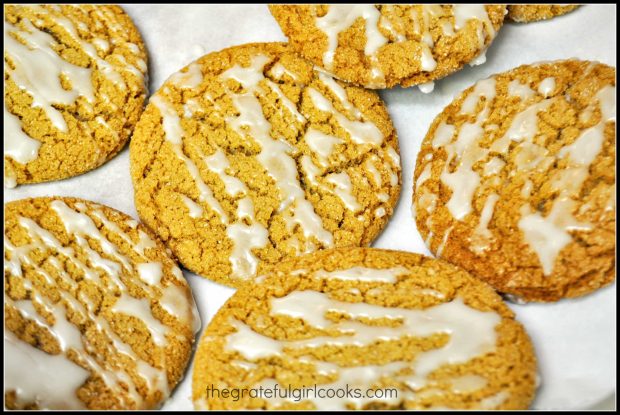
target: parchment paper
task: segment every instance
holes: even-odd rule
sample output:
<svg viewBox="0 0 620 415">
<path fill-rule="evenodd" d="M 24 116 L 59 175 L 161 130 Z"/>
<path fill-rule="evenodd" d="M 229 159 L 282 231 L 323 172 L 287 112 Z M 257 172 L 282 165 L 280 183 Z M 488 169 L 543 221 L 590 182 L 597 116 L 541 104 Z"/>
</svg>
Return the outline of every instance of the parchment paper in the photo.
<svg viewBox="0 0 620 415">
<path fill-rule="evenodd" d="M 526 63 L 574 57 L 616 65 L 616 5 L 586 5 L 569 14 L 547 21 L 528 24 L 505 23 L 488 52 L 486 65 L 469 67 L 436 83 L 432 94 L 423 94 L 416 88 L 387 90 L 381 92 L 397 129 L 400 142 L 403 176 L 403 187 L 400 202 L 388 226 L 372 246 L 430 254 L 415 228 L 411 214 L 412 178 L 416 157 L 422 140 L 432 120 L 458 93 L 478 80 Z M 616 299 L 614 285 L 578 300 L 566 300 L 553 304 L 510 305 L 531 336 L 536 348 L 542 382 L 533 409 L 558 409 L 615 408 L 616 370 Z M 151 91 L 155 91 L 167 77 L 203 54 L 244 43 L 286 40 L 265 5 L 128 5 L 124 8 L 131 16 L 142 34 L 149 51 Z M 67 180 L 5 190 L 4 202 L 28 197 L 52 195 L 81 197 L 111 206 L 137 218 L 133 200 L 133 190 L 129 174 L 129 156 L 127 148 L 115 158 L 95 171 Z M 204 327 L 234 290 L 184 271 L 193 289 Z M 191 410 L 191 366 L 163 410 Z"/>
</svg>

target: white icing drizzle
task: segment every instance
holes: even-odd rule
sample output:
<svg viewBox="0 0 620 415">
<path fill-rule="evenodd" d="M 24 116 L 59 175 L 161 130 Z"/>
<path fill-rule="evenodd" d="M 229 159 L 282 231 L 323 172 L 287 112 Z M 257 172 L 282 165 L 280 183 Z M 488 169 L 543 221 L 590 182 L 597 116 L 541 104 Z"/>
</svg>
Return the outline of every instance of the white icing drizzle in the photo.
<svg viewBox="0 0 620 415">
<path fill-rule="evenodd" d="M 335 146 L 343 142 L 340 138 L 322 133 L 322 132 L 311 127 L 306 132 L 304 136 L 305 141 L 313 152 L 317 155 L 320 164 L 325 168 L 328 164 L 328 158 L 332 155 L 334 147 Z"/>
<path fill-rule="evenodd" d="M 154 342 L 157 346 L 164 347 L 167 345 L 166 334 L 169 334 L 169 328 L 163 324 L 153 316 L 149 300 L 144 298 L 140 299 L 135 298 L 123 292 L 120 297 L 116 302 L 111 309 L 111 311 L 124 314 L 135 317 L 142 321 L 149 331 Z"/>
<path fill-rule="evenodd" d="M 123 342 L 110 326 L 103 310 L 96 311 L 93 303 L 83 291 L 79 291 L 78 283 L 64 271 L 64 266 L 54 255 L 46 258 L 63 284 L 57 284 L 53 277 L 30 258 L 29 252 L 54 250 L 64 257 L 83 273 L 85 279 L 94 283 L 104 290 L 113 288 L 120 291 L 120 298 L 109 310 L 123 313 L 139 318 L 150 332 L 156 345 L 166 346 L 165 336 L 169 329 L 153 316 L 148 299 L 138 299 L 128 295 L 126 286 L 121 278 L 124 269 L 134 270 L 128 258 L 118 251 L 120 247 L 104 236 L 90 217 L 83 212 L 87 211 L 106 228 L 117 236 L 135 252 L 148 261 L 144 254 L 145 248 L 154 247 L 155 242 L 140 230 L 137 244 L 116 224 L 108 219 L 100 208 L 82 203 L 75 203 L 76 212 L 61 201 L 56 199 L 51 205 L 70 237 L 74 239 L 88 259 L 89 265 L 79 260 L 74 249 L 63 246 L 53 234 L 42 228 L 31 219 L 20 217 L 17 222 L 28 232 L 30 244 L 14 247 L 5 236 L 5 270 L 15 277 L 19 277 L 24 285 L 31 293 L 31 300 L 5 301 L 19 310 L 25 317 L 34 321 L 53 335 L 61 347 L 61 353 L 49 364 L 60 369 L 61 359 L 66 361 L 67 370 L 62 370 L 63 380 L 54 385 L 57 395 L 53 398 L 69 402 L 75 398 L 75 389 L 83 383 L 80 372 L 67 367 L 72 364 L 66 355 L 69 350 L 75 351 L 81 366 L 102 379 L 124 406 L 142 408 L 143 399 L 128 371 L 134 372 L 147 385 L 149 392 L 160 390 L 164 398 L 170 394 L 165 366 L 157 369 L 139 358 L 129 345 Z M 102 366 L 96 357 L 86 352 L 92 348 L 88 341 L 66 316 L 69 310 L 79 315 L 79 321 L 91 321 L 97 331 L 110 340 L 107 346 L 110 354 L 123 354 L 135 363 L 135 368 L 121 369 L 110 369 Z M 162 263 L 157 262 L 145 262 L 134 265 L 142 283 L 141 287 L 154 296 L 154 287 L 160 287 L 163 295 L 160 304 L 165 308 L 167 294 L 171 287 L 161 287 Z M 38 274 L 44 277 L 47 284 L 56 285 L 62 301 L 55 304 L 33 288 L 31 281 L 23 278 L 22 264 L 26 264 Z M 178 304 L 165 310 L 183 322 L 191 321 L 193 325 L 200 324 L 196 315 L 184 313 Z M 36 302 L 55 318 L 55 325 L 50 325 L 37 313 L 32 304 Z M 20 387 L 26 399 L 40 387 L 34 378 Z M 40 352 L 25 343 L 18 343 L 19 354 L 35 355 Z M 113 257 L 114 261 L 104 258 L 91 248 L 86 237 L 96 241 L 105 255 Z M 23 373 L 33 376 L 48 369 L 34 367 L 22 368 Z M 103 269 L 108 281 L 104 282 L 93 268 Z M 186 299 L 186 308 L 196 307 L 191 299 Z M 181 272 L 176 266 L 171 270 L 178 279 Z M 48 382 L 54 375 L 35 378 Z M 132 220 L 127 224 L 135 230 L 137 223 Z M 76 298 L 69 292 L 78 292 Z M 20 360 L 22 366 L 28 363 Z M 6 259 L 7 252 L 11 259 Z"/>
<path fill-rule="evenodd" d="M 365 23 L 366 42 L 364 51 L 371 63 L 372 83 L 377 86 L 384 85 L 384 81 L 383 74 L 377 63 L 376 53 L 389 40 L 379 31 L 379 20 L 382 16 L 376 6 L 371 4 L 361 5 L 354 5 L 334 4 L 329 6 L 327 14 L 322 17 L 317 17 L 315 21 L 317 27 L 327 35 L 327 48 L 323 56 L 323 63 L 326 69 L 331 70 L 333 67 L 334 57 L 338 43 L 338 37 L 341 32 L 346 30 L 353 25 L 356 20 L 360 18 L 364 19 Z"/>
<path fill-rule="evenodd" d="M 68 360 L 66 354 L 69 349 L 76 351 L 83 365 L 102 379 L 121 401 L 125 406 L 132 402 L 140 408 L 143 398 L 136 390 L 136 386 L 128 372 L 117 369 L 113 371 L 103 368 L 96 359 L 87 353 L 83 342 L 88 342 L 88 338 L 82 337 L 77 327 L 67 320 L 65 311 L 71 309 L 83 317 L 81 318 L 94 322 L 96 330 L 112 340 L 108 347 L 111 353 L 119 353 L 125 355 L 137 363 L 136 372 L 142 379 L 148 379 L 154 374 L 165 381 L 158 383 L 164 396 L 169 395 L 165 369 L 156 369 L 139 359 L 130 346 L 126 344 L 115 334 L 102 314 L 95 314 L 93 305 L 89 298 L 82 292 L 77 295 L 86 303 L 86 307 L 69 293 L 58 286 L 61 297 L 65 304 L 60 303 L 53 304 L 32 288 L 31 281 L 22 278 L 21 263 L 29 265 L 39 274 L 50 280 L 51 276 L 34 262 L 28 255 L 33 250 L 44 250 L 51 248 L 62 254 L 88 277 L 93 272 L 74 256 L 73 249 L 64 247 L 60 243 L 51 233 L 45 230 L 30 219 L 20 218 L 19 223 L 29 234 L 32 243 L 15 248 L 5 237 L 5 247 L 12 257 L 8 264 L 5 259 L 5 268 L 14 276 L 21 278 L 23 283 L 32 291 L 33 299 L 54 316 L 55 323 L 52 327 L 35 313 L 34 308 L 23 306 L 26 301 L 14 302 L 10 301 L 25 317 L 33 320 L 46 329 L 55 337 L 62 349 L 62 358 Z M 48 257 L 48 261 L 53 265 L 62 281 L 72 289 L 77 291 L 77 283 L 65 273 L 59 261 L 53 257 Z M 63 384 L 78 382 L 78 379 L 72 379 L 67 375 L 77 376 L 76 371 L 63 372 L 63 381 L 55 390 L 65 390 Z M 19 343 L 20 353 L 29 355 L 35 350 L 25 343 Z M 23 367 L 27 363 L 21 360 L 22 372 L 35 375 L 40 369 Z M 21 385 L 22 390 L 37 387 L 36 380 Z M 65 400 L 74 398 L 70 395 L 64 397 Z M 129 396 L 130 401 L 126 402 L 125 395 Z M 26 395 L 33 392 L 26 390 Z M 47 382 L 49 378 L 42 378 Z"/>
<path fill-rule="evenodd" d="M 369 144 L 375 146 L 379 146 L 383 141 L 383 135 L 374 123 L 367 121 L 362 121 L 360 117 L 355 120 L 351 120 L 335 109 L 331 101 L 324 96 L 317 90 L 310 87 L 307 91 L 315 107 L 320 110 L 333 114 L 339 124 L 348 134 L 350 139 L 357 144 Z"/>
<path fill-rule="evenodd" d="M 543 79 L 539 85 L 538 88 L 538 92 L 546 98 L 547 97 L 552 94 L 555 89 L 555 78 L 553 77 L 548 77 L 544 79 Z"/>
<path fill-rule="evenodd" d="M 292 71 L 286 68 L 281 62 L 276 62 L 271 68 L 270 72 L 273 77 L 279 80 L 285 75 L 289 76 L 291 78 L 295 81 L 299 80 L 298 79 L 298 76 Z"/>
<path fill-rule="evenodd" d="M 343 87 L 333 78 L 329 75 L 323 72 L 318 71 L 318 75 L 319 79 L 337 99 L 347 112 L 353 117 L 358 119 L 362 117 L 362 113 L 349 101 L 347 93 L 344 87 Z"/>
<path fill-rule="evenodd" d="M 513 79 L 508 85 L 508 95 L 513 96 L 519 97 L 523 102 L 535 95 L 535 92 L 531 89 L 529 85 L 521 83 L 518 79 Z"/>
<path fill-rule="evenodd" d="M 435 83 L 432 81 L 429 82 L 420 84 L 417 85 L 419 89 L 422 93 L 428 94 L 432 92 L 434 89 Z"/>
<path fill-rule="evenodd" d="M 482 123 L 486 120 L 487 113 L 486 108 L 478 117 L 474 124 L 467 123 L 463 124 L 455 142 L 445 146 L 448 156 L 443 170 L 440 176 L 441 181 L 451 189 L 452 193 L 450 200 L 445 204 L 453 217 L 458 220 L 462 220 L 472 209 L 471 203 L 475 192 L 480 182 L 480 178 L 477 172 L 473 170 L 473 166 L 485 150 L 481 149 L 477 144 L 476 141 L 483 133 Z M 454 157 L 458 157 L 460 162 L 454 172 L 450 173 L 448 167 Z"/>
<path fill-rule="evenodd" d="M 477 25 L 479 40 L 479 48 L 483 49 L 485 42 L 485 38 L 482 30 L 484 27 L 492 40 L 494 38 L 496 33 L 492 23 L 490 20 L 484 4 L 455 4 L 452 6 L 455 20 L 454 27 L 458 31 L 465 27 L 469 21 L 473 20 Z"/>
<path fill-rule="evenodd" d="M 484 165 L 484 169 L 483 172 L 484 176 L 490 176 L 495 175 L 501 172 L 501 171 L 506 164 L 505 161 L 498 157 L 493 157 Z"/>
<path fill-rule="evenodd" d="M 455 126 L 451 124 L 447 124 L 442 121 L 438 126 L 435 133 L 434 137 L 432 141 L 432 145 L 433 149 L 436 149 L 447 144 L 451 142 L 453 137 L 456 130 Z"/>
<path fill-rule="evenodd" d="M 492 395 L 481 400 L 480 404 L 480 408 L 489 410 L 490 409 L 495 409 L 499 406 L 503 404 L 511 395 L 505 391 L 501 391 L 496 394 Z"/>
<path fill-rule="evenodd" d="M 499 195 L 495 193 L 491 193 L 486 200 L 480 215 L 480 220 L 471 237 L 471 248 L 474 253 L 481 254 L 489 248 L 489 241 L 493 236 L 491 232 L 488 228 L 488 225 L 493 215 L 495 205 L 499 199 Z"/>
<path fill-rule="evenodd" d="M 21 89 L 28 93 L 32 98 L 32 107 L 42 108 L 54 127 L 63 133 L 68 131 L 67 124 L 61 112 L 54 108 L 53 105 L 72 105 L 80 95 L 92 103 L 94 99 L 93 88 L 91 80 L 92 70 L 74 65 L 61 58 L 54 50 L 59 45 L 52 36 L 36 27 L 27 19 L 22 19 L 23 24 L 26 30 L 22 30 L 5 20 L 4 25 L 4 41 L 7 55 L 14 64 L 15 70 L 5 64 L 5 69 L 9 74 L 10 79 Z M 72 89 L 67 91 L 61 84 L 61 74 L 70 80 Z M 9 33 L 14 33 L 27 44 L 22 43 Z"/>
<path fill-rule="evenodd" d="M 402 266 L 384 269 L 369 268 L 367 267 L 357 266 L 355 267 L 340 270 L 330 271 L 320 270 L 315 272 L 313 275 L 319 278 L 332 279 L 347 281 L 373 282 L 396 283 L 398 276 L 407 275 L 411 272 L 406 268 Z"/>
<path fill-rule="evenodd" d="M 189 211 L 189 216 L 193 218 L 198 218 L 202 217 L 203 213 L 204 212 L 202 207 L 197 203 L 190 198 L 184 195 L 180 195 L 181 199 L 188 209 Z"/>
<path fill-rule="evenodd" d="M 436 252 L 435 256 L 439 258 L 442 254 L 445 247 L 449 239 L 449 237 L 453 229 L 453 227 L 451 227 L 447 229 L 443 235 L 442 240 L 436 251 Z M 429 236 L 429 240 L 431 238 L 430 234 Z"/>
<path fill-rule="evenodd" d="M 464 363 L 494 350 L 496 343 L 495 327 L 502 319 L 494 312 L 482 312 L 466 305 L 460 298 L 421 310 L 382 306 L 364 303 L 351 303 L 334 300 L 324 293 L 312 291 L 294 291 L 283 297 L 271 299 L 271 315 L 303 320 L 306 324 L 318 329 L 337 330 L 341 335 L 323 336 L 300 340 L 276 340 L 256 332 L 249 326 L 232 318 L 229 323 L 237 330 L 226 337 L 226 351 L 239 353 L 243 358 L 253 363 L 258 359 L 272 358 L 293 359 L 283 351 L 305 348 L 319 348 L 324 346 L 341 347 L 351 346 L 368 347 L 378 340 L 387 341 L 397 341 L 405 336 L 424 337 L 442 333 L 449 335 L 449 341 L 442 347 L 419 353 L 414 361 L 393 361 L 380 365 L 345 367 L 305 356 L 298 359 L 300 363 L 313 364 L 317 373 L 333 376 L 336 380 L 320 386 L 334 388 L 347 385 L 370 387 L 386 376 L 403 382 L 413 390 L 425 387 L 429 382 L 428 376 L 443 365 Z M 341 398 L 325 399 L 311 398 L 311 402 L 319 409 L 345 409 L 348 403 L 360 408 L 371 400 Z M 397 326 L 369 325 L 360 322 L 358 318 L 371 319 L 388 319 L 401 322 Z M 397 398 L 390 398 L 393 403 L 407 399 L 415 399 L 416 395 L 407 390 L 401 390 Z M 347 317 L 337 323 L 326 318 L 327 312 L 335 312 Z M 476 382 L 472 379 L 460 381 L 456 378 L 457 389 L 469 386 Z M 262 379 L 260 384 L 277 383 L 275 379 Z M 377 270 L 382 281 L 386 281 L 384 270 Z M 401 374 L 405 368 L 412 368 L 414 374 Z M 279 400 L 271 400 L 271 404 L 279 404 Z M 354 273 L 365 275 L 366 271 Z"/>
<path fill-rule="evenodd" d="M 139 276 L 141 280 L 151 286 L 159 284 L 163 274 L 162 268 L 162 264 L 159 262 L 146 262 L 144 263 L 140 263 L 136 265 Z"/>
<path fill-rule="evenodd" d="M 615 86 L 606 86 L 597 92 L 595 98 L 599 103 L 602 117 L 599 123 L 592 127 L 581 132 L 580 136 L 571 144 L 564 147 L 557 154 L 558 159 L 567 159 L 567 168 L 555 172 L 551 180 L 552 187 L 559 192 L 552 206 L 549 214 L 544 218 L 540 212 L 532 212 L 529 202 L 521 207 L 521 218 L 518 223 L 518 227 L 523 233 L 524 240 L 537 255 L 543 269 L 543 273 L 547 276 L 552 274 L 557 257 L 563 248 L 573 240 L 570 231 L 591 229 L 591 225 L 577 221 L 573 215 L 575 208 L 575 202 L 573 198 L 580 190 L 582 185 L 588 177 L 590 167 L 602 149 L 604 141 L 604 130 L 606 123 L 615 120 Z"/>
<path fill-rule="evenodd" d="M 187 171 L 195 182 L 199 192 L 199 201 L 205 203 L 220 216 L 221 221 L 225 223 L 228 221 L 228 217 L 218 200 L 214 197 L 213 192 L 210 187 L 206 184 L 200 175 L 199 169 L 193 161 L 183 152 L 182 143 L 184 132 L 180 119 L 175 109 L 170 102 L 160 95 L 155 95 L 151 97 L 150 102 L 159 110 L 162 117 L 162 122 L 165 135 L 165 140 L 170 144 L 175 155 L 185 164 Z"/>
<path fill-rule="evenodd" d="M 182 89 L 188 89 L 197 88 L 203 80 L 203 75 L 201 69 L 200 64 L 194 62 L 188 66 L 186 71 L 184 72 L 179 71 L 170 76 L 168 80 L 169 83 Z"/>
<path fill-rule="evenodd" d="M 431 175 L 431 171 L 432 165 L 431 163 L 427 163 L 415 183 L 416 192 L 418 190 L 419 190 L 423 183 L 430 179 Z"/>
<path fill-rule="evenodd" d="M 240 180 L 226 173 L 226 170 L 230 168 L 230 163 L 224 152 L 219 147 L 213 154 L 204 158 L 205 163 L 210 170 L 217 174 L 224 184 L 226 192 L 230 195 L 234 197 L 240 194 L 246 194 L 248 190 L 245 184 Z"/>
<path fill-rule="evenodd" d="M 13 159 L 19 163 L 25 164 L 37 158 L 41 142 L 32 138 L 23 131 L 20 118 L 8 111 L 5 102 L 4 107 L 4 124 L 3 128 L 4 134 L 4 155 Z"/>
<path fill-rule="evenodd" d="M 85 409 L 84 403 L 77 398 L 76 391 L 89 377 L 89 372 L 68 359 L 63 354 L 53 355 L 33 347 L 16 337 L 14 333 L 5 327 L 4 332 L 5 380 L 4 391 L 15 391 L 17 402 L 25 404 L 35 402 L 40 408 L 53 409 Z"/>
<path fill-rule="evenodd" d="M 54 128 L 63 133 L 68 132 L 67 120 L 56 106 L 73 106 L 82 96 L 88 104 L 94 103 L 93 78 L 93 67 L 97 68 L 103 75 L 121 89 L 126 89 L 126 85 L 118 70 L 130 72 L 143 82 L 147 64 L 141 59 L 134 56 L 135 63 L 140 69 L 128 62 L 122 54 L 111 54 L 109 59 L 116 63 L 112 64 L 98 56 L 97 51 L 107 52 L 110 48 L 108 40 L 96 38 L 90 43 L 80 37 L 73 22 L 62 15 L 60 9 L 51 10 L 35 5 L 28 5 L 37 16 L 48 18 L 61 27 L 78 44 L 81 49 L 95 64 L 90 67 L 80 67 L 65 60 L 55 51 L 62 46 L 45 30 L 38 27 L 44 24 L 43 19 L 36 19 L 34 23 L 27 19 L 21 19 L 21 27 L 16 26 L 5 20 L 4 29 L 4 41 L 7 57 L 15 68 L 5 65 L 5 70 L 12 81 L 32 98 L 31 107 L 42 109 Z M 4 117 L 5 123 L 5 155 L 22 164 L 36 160 L 41 143 L 24 133 L 20 119 L 5 109 Z M 66 90 L 61 81 L 61 77 L 70 82 L 70 87 Z M 139 48 L 131 51 L 134 55 L 140 52 Z M 8 185 L 12 181 L 9 171 Z M 132 84 L 132 90 L 139 84 Z"/>
<path fill-rule="evenodd" d="M 491 77 L 477 82 L 469 95 L 464 99 L 460 109 L 460 113 L 465 114 L 472 114 L 476 109 L 479 101 L 484 97 L 486 106 L 495 98 L 496 92 L 496 79 Z"/>
<path fill-rule="evenodd" d="M 387 18 L 381 14 L 375 5 L 342 5 L 338 4 L 329 6 L 328 12 L 324 16 L 315 18 L 315 25 L 327 36 L 327 47 L 323 55 L 323 66 L 329 70 L 333 69 L 335 52 L 338 46 L 338 37 L 340 33 L 347 30 L 360 18 L 364 20 L 366 41 L 364 52 L 370 64 L 370 78 L 367 83 L 373 88 L 380 88 L 385 86 L 385 80 L 383 72 L 379 64 L 378 52 L 389 41 L 378 28 L 386 30 L 397 44 L 409 40 L 404 34 L 398 32 Z M 418 5 L 410 14 L 413 25 L 413 31 L 420 46 L 419 51 L 420 70 L 427 72 L 435 70 L 437 65 L 433 55 L 434 40 L 430 31 L 431 26 L 430 22 L 431 16 L 435 18 L 446 36 L 452 36 L 467 25 L 468 21 L 472 20 L 476 22 L 480 48 L 482 52 L 472 61 L 473 65 L 484 63 L 485 31 L 492 40 L 496 33 L 487 13 L 484 5 L 453 5 L 452 9 L 454 16 L 454 27 L 448 16 L 443 16 L 443 9 L 438 5 Z M 432 91 L 432 84 L 419 87 L 424 92 Z M 393 6 L 384 6 L 389 13 Z"/>
<path fill-rule="evenodd" d="M 380 188 L 382 184 L 382 179 L 381 174 L 374 164 L 375 161 L 378 161 L 378 156 L 374 155 L 369 156 L 364 165 L 367 172 L 370 173 L 372 179 L 376 187 Z"/>
<path fill-rule="evenodd" d="M 452 390 L 456 393 L 467 393 L 475 391 L 484 388 L 488 383 L 487 379 L 481 376 L 477 375 L 468 374 L 450 379 L 452 386 Z"/>
<path fill-rule="evenodd" d="M 527 106 L 524 110 L 516 114 L 511 123 L 510 126 L 503 136 L 492 144 L 490 150 L 504 153 L 507 151 L 511 141 L 523 141 L 532 142 L 538 130 L 538 113 L 546 110 L 553 102 L 552 98 L 547 100 L 543 100 L 535 104 Z"/>
<path fill-rule="evenodd" d="M 245 91 L 239 95 L 229 91 L 233 104 L 239 113 L 237 117 L 227 117 L 226 121 L 239 136 L 246 137 L 246 132 L 261 145 L 261 152 L 256 157 L 268 174 L 277 184 L 280 190 L 281 201 L 280 212 L 290 207 L 291 215 L 284 218 L 290 229 L 296 224 L 300 225 L 306 238 L 314 237 L 326 247 L 333 246 L 333 235 L 323 228 L 321 219 L 314 211 L 313 207 L 307 199 L 297 177 L 297 166 L 290 153 L 296 150 L 284 141 L 271 139 L 271 125 L 264 117 L 261 104 L 255 95 L 265 90 L 258 84 L 265 79 L 262 73 L 263 68 L 270 59 L 263 55 L 252 56 L 252 63 L 247 69 L 237 64 L 220 75 L 223 81 L 234 79 L 242 85 Z M 258 228 L 251 228 L 230 230 L 229 226 L 229 231 L 238 236 L 244 236 L 256 244 L 263 242 L 263 247 L 267 242 L 266 230 L 263 238 L 258 235 L 248 235 L 248 231 L 255 232 Z"/>
<path fill-rule="evenodd" d="M 362 207 L 357 200 L 353 192 L 353 186 L 349 176 L 345 171 L 340 173 L 333 173 L 326 176 L 326 181 L 332 184 L 334 184 L 335 188 L 334 192 L 343 202 L 346 208 L 354 212 L 359 211 Z"/>
</svg>

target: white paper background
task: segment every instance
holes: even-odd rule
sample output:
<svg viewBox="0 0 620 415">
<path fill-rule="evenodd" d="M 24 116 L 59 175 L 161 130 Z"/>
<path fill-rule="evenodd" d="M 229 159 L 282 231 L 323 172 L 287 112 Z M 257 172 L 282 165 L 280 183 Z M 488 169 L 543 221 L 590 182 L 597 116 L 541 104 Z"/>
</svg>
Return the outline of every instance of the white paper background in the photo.
<svg viewBox="0 0 620 415">
<path fill-rule="evenodd" d="M 386 229 L 372 246 L 429 254 L 411 219 L 412 175 L 419 146 L 432 120 L 458 93 L 478 80 L 525 63 L 574 57 L 616 65 L 616 5 L 587 5 L 569 14 L 549 21 L 529 24 L 505 24 L 487 54 L 487 63 L 477 67 L 469 67 L 437 83 L 432 94 L 424 95 L 416 88 L 391 90 L 381 92 L 397 129 L 400 141 L 403 175 L 403 187 L 400 202 Z M 529 332 L 536 347 L 542 384 L 532 408 L 540 409 L 559 409 L 614 408 L 616 381 L 616 301 L 614 285 L 583 298 L 551 304 L 510 305 Z M 124 7 L 141 31 L 149 51 L 151 91 L 155 91 L 168 76 L 203 54 L 248 42 L 286 41 L 265 5 L 128 5 Z M 133 202 L 133 190 L 129 175 L 129 158 L 128 148 L 99 169 L 81 176 L 63 181 L 6 189 L 4 202 L 27 197 L 54 195 L 81 197 L 105 204 L 137 217 Z M 205 327 L 218 309 L 234 291 L 185 271 L 194 293 Z M 184 380 L 163 408 L 169 410 L 191 409 L 191 367 Z"/>
</svg>

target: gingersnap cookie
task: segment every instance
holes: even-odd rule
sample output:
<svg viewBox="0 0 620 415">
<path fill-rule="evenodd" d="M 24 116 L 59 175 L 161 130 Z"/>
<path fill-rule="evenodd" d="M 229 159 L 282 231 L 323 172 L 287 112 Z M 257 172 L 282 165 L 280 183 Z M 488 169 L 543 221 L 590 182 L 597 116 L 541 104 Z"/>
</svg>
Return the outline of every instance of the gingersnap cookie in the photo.
<svg viewBox="0 0 620 415">
<path fill-rule="evenodd" d="M 430 249 L 437 255 L 464 268 L 504 292 L 524 300 L 551 301 L 583 295 L 611 283 L 615 277 L 615 68 L 595 62 L 567 60 L 522 66 L 478 82 L 458 96 L 434 121 L 422 145 L 415 172 L 414 208 L 418 228 Z"/>
<path fill-rule="evenodd" d="M 279 262 L 285 258 L 322 248 L 368 245 L 382 229 L 391 215 L 400 191 L 400 166 L 397 137 L 384 104 L 376 93 L 341 83 L 320 72 L 282 42 L 238 46 L 204 56 L 170 77 L 151 99 L 136 128 L 130 147 L 131 173 L 135 190 L 135 203 L 140 216 L 166 243 L 185 267 L 212 280 L 236 287 L 262 272 L 264 266 Z"/>
<path fill-rule="evenodd" d="M 146 52 L 139 33 L 129 18 L 119 6 L 73 5 L 5 5 L 4 26 L 5 65 L 4 122 L 4 166 L 5 186 L 13 187 L 19 184 L 43 182 L 71 177 L 91 170 L 106 162 L 119 152 L 127 141 L 142 111 L 147 91 L 145 78 L 147 74 Z"/>
<path fill-rule="evenodd" d="M 206 330 L 197 351 L 193 373 L 193 399 L 196 409 L 315 409 L 324 410 L 371 409 L 526 409 L 534 397 L 536 379 L 536 361 L 532 345 L 523 327 L 491 287 L 458 268 L 442 261 L 411 253 L 364 248 L 348 248 L 322 251 L 287 260 L 271 269 L 258 284 L 247 285 L 236 292 L 218 312 Z"/>
<path fill-rule="evenodd" d="M 80 199 L 52 197 L 19 200 L 5 205 L 4 355 L 5 359 L 4 394 L 6 407 L 10 409 L 153 409 L 162 404 L 183 376 L 200 322 L 188 284 L 161 242 L 154 238 L 148 229 L 126 215 L 108 207 Z"/>
<path fill-rule="evenodd" d="M 576 9 L 580 5 L 568 5 L 546 4 L 518 4 L 516 5 L 508 5 L 508 9 L 507 18 L 515 22 L 524 23 L 550 19 L 554 17 L 563 15 Z"/>
<path fill-rule="evenodd" d="M 426 92 L 432 91 L 432 81 L 446 76 L 460 69 L 467 63 L 477 65 L 485 62 L 485 52 L 495 37 L 503 22 L 506 11 L 506 5 L 377 5 L 369 4 L 361 5 L 343 4 L 339 5 L 270 5 L 270 10 L 294 49 L 315 64 L 334 74 L 337 78 L 369 88 L 390 88 L 397 85 L 408 86 L 424 84 L 421 89 Z"/>
</svg>

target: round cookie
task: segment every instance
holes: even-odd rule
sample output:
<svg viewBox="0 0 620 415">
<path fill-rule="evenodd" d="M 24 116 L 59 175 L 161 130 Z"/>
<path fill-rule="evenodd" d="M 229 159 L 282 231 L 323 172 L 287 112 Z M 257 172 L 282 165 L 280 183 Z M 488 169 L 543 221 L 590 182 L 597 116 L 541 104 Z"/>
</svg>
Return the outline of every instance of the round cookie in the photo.
<svg viewBox="0 0 620 415">
<path fill-rule="evenodd" d="M 563 15 L 576 9 L 580 5 L 565 5 L 543 4 L 522 4 L 520 5 L 508 5 L 508 9 L 507 18 L 515 22 L 524 23 L 550 19 L 554 17 Z"/>
<path fill-rule="evenodd" d="M 139 33 L 129 18 L 119 6 L 71 5 L 5 5 L 4 26 L 5 63 L 4 122 L 4 174 L 6 187 L 61 179 L 81 174 L 100 166 L 119 152 L 127 141 L 143 109 L 147 92 L 146 79 L 146 51 Z"/>
<path fill-rule="evenodd" d="M 536 361 L 532 344 L 522 325 L 514 320 L 514 315 L 492 288 L 453 265 L 416 254 L 367 248 L 348 248 L 321 251 L 288 260 L 274 267 L 261 282 L 239 289 L 217 313 L 206 330 L 197 350 L 193 374 L 193 401 L 196 409 L 318 409 L 323 410 L 370 409 L 526 409 L 532 401 L 536 386 Z M 375 397 L 365 393 L 372 388 Z M 290 396 L 282 394 L 291 387 Z"/>
<path fill-rule="evenodd" d="M 340 79 L 369 88 L 390 88 L 397 85 L 406 87 L 418 84 L 425 93 L 433 89 L 432 81 L 446 76 L 460 69 L 467 63 L 474 65 L 485 63 L 485 52 L 495 37 L 503 22 L 506 11 L 506 5 L 375 5 L 371 4 L 359 5 L 342 4 L 338 5 L 271 5 L 270 10 L 294 49 L 315 64 L 325 69 Z"/>
<path fill-rule="evenodd" d="M 206 55 L 170 77 L 152 98 L 137 126 L 130 147 L 131 173 L 135 190 L 135 204 L 142 220 L 158 233 L 185 267 L 203 276 L 231 286 L 238 286 L 262 271 L 263 267 L 289 257 L 321 248 L 368 245 L 382 229 L 391 215 L 400 192 L 400 166 L 397 137 L 384 104 L 376 93 L 340 83 L 320 72 L 282 43 L 243 45 Z"/>
<path fill-rule="evenodd" d="M 4 395 L 6 407 L 10 409 L 152 409 L 160 406 L 183 376 L 200 322 L 189 286 L 164 246 L 148 229 L 126 215 L 110 208 L 80 199 L 52 197 L 19 200 L 5 205 L 4 355 L 5 359 Z"/>
<path fill-rule="evenodd" d="M 522 66 L 478 82 L 461 94 L 437 116 L 423 142 L 415 170 L 414 209 L 418 228 L 430 249 L 437 255 L 464 268 L 494 286 L 498 290 L 525 301 L 551 301 L 583 295 L 611 283 L 615 277 L 615 69 L 600 63 L 574 60 L 567 60 Z"/>
</svg>

